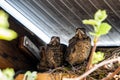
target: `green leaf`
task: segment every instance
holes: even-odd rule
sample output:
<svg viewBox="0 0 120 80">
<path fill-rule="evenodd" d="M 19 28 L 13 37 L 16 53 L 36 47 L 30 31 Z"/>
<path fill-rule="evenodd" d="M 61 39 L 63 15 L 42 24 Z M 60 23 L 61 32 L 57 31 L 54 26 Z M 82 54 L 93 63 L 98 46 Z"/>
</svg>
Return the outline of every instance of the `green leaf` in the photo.
<svg viewBox="0 0 120 80">
<path fill-rule="evenodd" d="M 95 64 L 101 61 L 105 58 L 104 55 L 104 53 L 102 52 L 95 52 L 93 56 L 92 63 L 93 64 Z"/>
<path fill-rule="evenodd" d="M 107 17 L 106 11 L 104 10 L 99 10 L 95 13 L 94 18 L 95 19 L 84 20 L 82 21 L 84 25 L 85 24 L 92 25 L 94 29 L 94 32 L 90 32 L 90 34 L 94 36 L 99 37 L 102 35 L 104 35 L 108 33 L 110 31 L 111 27 L 108 23 L 103 23 L 102 21 L 106 19 Z"/>
<path fill-rule="evenodd" d="M 88 33 L 91 35 L 96 36 L 96 33 L 90 32 Z"/>
<path fill-rule="evenodd" d="M 0 39 L 10 41 L 16 38 L 17 37 L 17 33 L 14 31 L 10 29 L 4 28 L 0 28 Z"/>
<path fill-rule="evenodd" d="M 0 10 L 0 27 L 8 28 L 9 26 L 8 18 L 8 14 L 7 14 L 2 10 Z"/>
<path fill-rule="evenodd" d="M 31 73 L 32 72 L 28 71 L 24 74 L 23 80 L 26 80 L 27 78 Z"/>
<path fill-rule="evenodd" d="M 87 20 L 83 20 L 83 22 L 82 20 L 83 24 L 93 25 L 97 25 L 99 23 L 95 20 L 91 19 Z"/>
<path fill-rule="evenodd" d="M 13 69 L 11 68 L 7 68 L 3 70 L 2 73 L 4 77 L 4 80 L 14 80 L 13 77 L 15 73 Z"/>
<path fill-rule="evenodd" d="M 27 80 L 36 80 L 37 78 L 37 72 L 35 71 L 31 73 L 31 76 L 30 74 Z"/>
<path fill-rule="evenodd" d="M 37 72 L 36 71 L 30 72 L 32 71 L 27 71 L 24 76 L 23 80 L 36 80 L 37 78 Z"/>
<path fill-rule="evenodd" d="M 105 10 L 99 10 L 95 13 L 94 18 L 97 22 L 98 21 L 102 22 L 103 21 L 107 18 L 107 15 Z"/>
<path fill-rule="evenodd" d="M 104 35 L 108 33 L 110 31 L 111 27 L 108 23 L 101 23 L 101 24 L 98 29 L 98 33 L 97 31 L 96 34 L 98 37 L 102 35 Z"/>
</svg>

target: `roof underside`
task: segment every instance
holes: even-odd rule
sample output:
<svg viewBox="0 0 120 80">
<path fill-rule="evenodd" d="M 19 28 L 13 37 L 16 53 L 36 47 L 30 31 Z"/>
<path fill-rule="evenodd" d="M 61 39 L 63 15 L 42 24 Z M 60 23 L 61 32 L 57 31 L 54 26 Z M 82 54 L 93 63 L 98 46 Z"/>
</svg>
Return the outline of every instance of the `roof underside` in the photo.
<svg viewBox="0 0 120 80">
<path fill-rule="evenodd" d="M 109 34 L 106 35 L 101 37 L 98 44 L 100 46 L 120 46 L 120 0 L 4 0 L 20 13 L 36 26 L 38 28 L 43 32 L 50 38 L 55 35 L 60 37 L 62 43 L 66 43 L 67 44 L 69 39 L 75 34 L 75 29 L 79 27 L 84 27 L 88 33 L 88 32 L 93 30 L 92 27 L 85 25 L 82 22 L 83 19 L 88 19 L 93 18 L 94 13 L 99 9 L 105 9 L 107 12 L 108 16 L 106 20 L 112 27 L 112 28 L 109 33 Z M 91 38 L 93 38 L 93 37 L 88 34 Z M 42 35 L 40 34 L 39 34 L 37 35 Z M 31 30 L 32 32 L 32 29 Z"/>
</svg>

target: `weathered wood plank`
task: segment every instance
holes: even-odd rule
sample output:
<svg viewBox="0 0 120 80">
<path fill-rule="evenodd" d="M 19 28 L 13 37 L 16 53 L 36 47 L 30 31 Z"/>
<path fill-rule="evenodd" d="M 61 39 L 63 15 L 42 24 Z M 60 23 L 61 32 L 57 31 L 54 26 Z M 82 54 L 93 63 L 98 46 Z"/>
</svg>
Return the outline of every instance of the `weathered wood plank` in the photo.
<svg viewBox="0 0 120 80">
<path fill-rule="evenodd" d="M 86 18 L 86 19 L 93 18 L 94 13 L 99 9 L 103 9 L 107 10 L 108 17 L 106 21 L 107 22 L 112 26 L 112 30 L 110 31 L 108 35 L 101 37 L 100 40 L 101 44 L 105 45 L 104 43 L 105 41 L 109 41 L 113 44 L 120 45 L 115 43 L 120 43 L 119 41 L 120 37 L 119 35 L 120 33 L 119 24 L 120 26 L 120 16 L 119 18 L 120 13 L 119 8 L 120 10 L 120 4 L 119 6 L 120 1 L 118 0 L 81 0 L 22 0 L 18 1 L 10 0 L 12 1 L 6 0 L 8 2 L 12 5 L 24 15 L 33 23 L 46 34 L 50 37 L 53 35 L 61 36 L 60 37 L 62 42 L 67 42 L 74 34 L 75 28 L 80 27 L 84 27 L 87 29 L 87 33 L 93 30 L 90 26 L 86 25 L 83 25 L 81 21 Z M 115 37 L 118 36 L 117 38 Z"/>
<path fill-rule="evenodd" d="M 80 22 L 78 23 L 81 23 L 81 27 L 83 27 L 83 25 L 82 20 L 85 19 L 86 16 L 90 17 L 88 15 L 88 13 L 87 15 L 85 11 L 84 13 L 84 10 L 79 6 L 77 6 L 79 5 L 75 3 L 74 0 L 69 0 L 71 1 L 65 0 L 61 0 L 62 3 L 71 11 L 74 15 L 75 16 L 78 18 Z M 84 27 L 85 29 L 89 31 L 91 28 L 88 27 Z M 85 26 L 85 25 L 84 24 L 84 26 Z"/>
<path fill-rule="evenodd" d="M 93 17 L 93 16 L 96 11 L 95 7 L 91 5 L 91 3 L 87 0 L 76 0 L 77 3 L 83 7 L 84 7 L 84 8 L 89 14 L 90 15 Z"/>
<path fill-rule="evenodd" d="M 63 2 L 62 4 L 59 0 L 48 0 L 48 1 L 51 5 L 52 6 L 58 11 L 60 12 L 58 13 L 61 13 L 65 18 L 66 16 L 66 20 L 67 19 L 73 24 L 75 24 L 73 25 L 79 27 L 81 23 L 82 24 L 83 23 L 79 22 L 79 19 L 75 16 L 74 15 L 64 4 L 63 6 Z"/>
</svg>

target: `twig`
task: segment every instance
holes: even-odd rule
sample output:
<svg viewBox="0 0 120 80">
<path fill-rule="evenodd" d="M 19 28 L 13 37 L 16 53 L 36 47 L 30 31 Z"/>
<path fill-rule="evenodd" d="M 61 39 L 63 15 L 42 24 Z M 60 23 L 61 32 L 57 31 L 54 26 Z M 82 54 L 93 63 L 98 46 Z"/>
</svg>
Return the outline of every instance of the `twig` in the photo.
<svg viewBox="0 0 120 80">
<path fill-rule="evenodd" d="M 94 54 L 96 50 L 96 46 L 99 38 L 97 37 L 95 37 L 94 40 L 94 45 L 92 49 L 92 52 L 91 52 L 89 60 L 87 65 L 85 73 L 86 72 L 92 67 L 92 61 Z M 82 79 L 85 80 L 86 80 L 86 78 Z"/>
<path fill-rule="evenodd" d="M 89 61 L 87 65 L 86 70 L 87 71 L 91 68 L 92 64 L 93 55 L 94 55 L 96 49 L 96 45 L 98 41 L 98 37 L 95 37 L 94 40 L 94 45 L 92 49 L 92 50 Z"/>
<path fill-rule="evenodd" d="M 102 79 L 103 80 L 111 80 L 114 76 L 120 72 L 120 66 L 111 74 L 109 74 L 111 75 L 107 77 Z"/>
<path fill-rule="evenodd" d="M 102 66 L 106 64 L 111 63 L 118 61 L 120 61 L 120 57 L 117 58 L 109 60 L 106 60 L 98 64 L 86 72 L 80 76 L 76 78 L 64 78 L 61 80 L 81 80 L 82 79 L 97 69 Z"/>
</svg>

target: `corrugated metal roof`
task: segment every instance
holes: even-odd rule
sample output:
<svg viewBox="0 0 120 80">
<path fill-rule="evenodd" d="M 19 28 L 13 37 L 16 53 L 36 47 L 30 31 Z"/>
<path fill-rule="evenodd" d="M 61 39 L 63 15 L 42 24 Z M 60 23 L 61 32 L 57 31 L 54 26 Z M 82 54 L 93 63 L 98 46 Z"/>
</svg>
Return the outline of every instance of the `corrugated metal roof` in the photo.
<svg viewBox="0 0 120 80">
<path fill-rule="evenodd" d="M 100 46 L 120 46 L 120 0 L 5 0 L 5 2 L 7 2 L 9 4 L 20 13 L 36 26 L 38 28 L 50 38 L 50 37 L 55 35 L 60 37 L 61 41 L 62 42 L 67 44 L 69 39 L 74 35 L 75 31 L 76 28 L 80 27 L 84 27 L 86 30 L 88 32 L 93 30 L 92 27 L 85 25 L 82 24 L 82 20 L 85 19 L 93 18 L 94 13 L 99 9 L 104 9 L 107 11 L 108 17 L 106 20 L 112 27 L 111 31 L 106 35 L 101 37 L 98 44 Z M 36 35 L 40 35 L 42 34 L 38 34 Z M 91 35 L 90 37 L 92 38 Z M 32 29 L 31 30 L 32 32 Z M 43 39 L 44 41 L 44 38 Z"/>
</svg>

